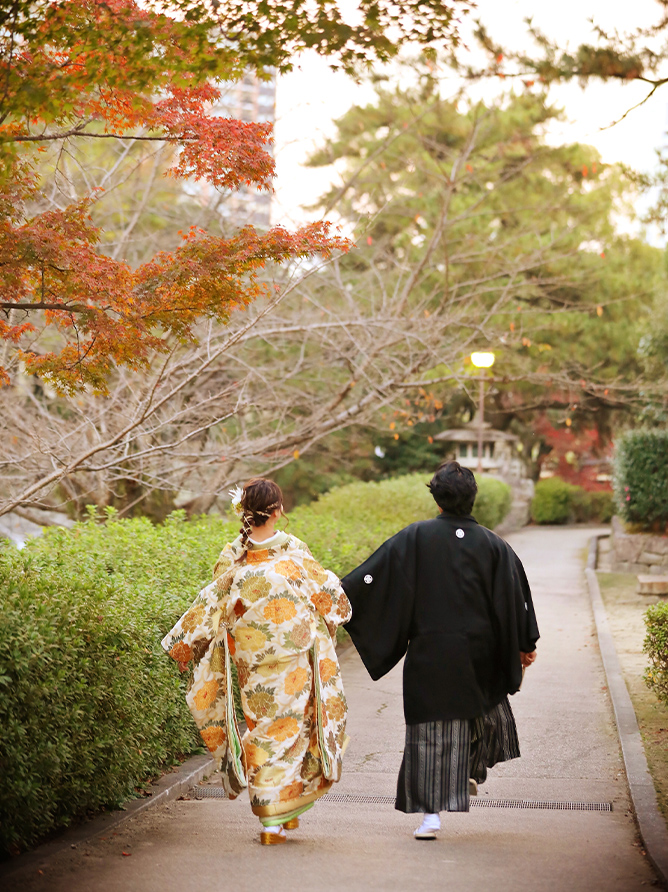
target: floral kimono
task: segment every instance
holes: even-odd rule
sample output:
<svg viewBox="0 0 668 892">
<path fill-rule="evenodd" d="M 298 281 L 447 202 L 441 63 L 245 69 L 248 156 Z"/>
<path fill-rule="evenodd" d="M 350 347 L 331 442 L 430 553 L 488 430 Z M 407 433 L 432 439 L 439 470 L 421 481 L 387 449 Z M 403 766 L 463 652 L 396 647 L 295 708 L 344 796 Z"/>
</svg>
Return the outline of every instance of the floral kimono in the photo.
<svg viewBox="0 0 668 892">
<path fill-rule="evenodd" d="M 337 626 L 351 619 L 351 607 L 337 577 L 314 561 L 306 545 L 295 537 L 279 532 L 265 543 L 241 545 L 241 537 L 224 547 L 214 570 L 214 582 L 204 588 L 193 604 L 162 641 L 163 648 L 178 662 L 194 661 L 194 673 L 186 699 L 205 743 L 218 762 L 225 788 L 232 799 L 248 785 L 252 810 L 266 823 L 300 810 L 327 792 L 333 782 L 339 780 L 347 737 L 345 733 L 347 706 L 333 640 Z M 234 713 L 231 660 L 236 669 L 247 730 L 241 740 Z"/>
</svg>

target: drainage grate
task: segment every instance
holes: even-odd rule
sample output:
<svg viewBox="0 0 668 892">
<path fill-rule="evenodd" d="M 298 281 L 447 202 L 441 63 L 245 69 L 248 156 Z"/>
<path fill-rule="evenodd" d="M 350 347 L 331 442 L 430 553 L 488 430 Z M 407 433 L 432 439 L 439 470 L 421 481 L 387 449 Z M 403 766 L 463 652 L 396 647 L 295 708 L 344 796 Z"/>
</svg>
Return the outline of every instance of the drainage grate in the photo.
<svg viewBox="0 0 668 892">
<path fill-rule="evenodd" d="M 612 803 L 608 802 L 547 801 L 533 800 L 523 800 L 478 798 L 471 800 L 471 805 L 479 807 L 492 807 L 518 809 L 536 809 L 555 810 L 612 812 Z"/>
<path fill-rule="evenodd" d="M 523 809 L 612 812 L 612 803 L 606 802 L 550 801 L 539 800 L 476 798 L 472 797 L 470 801 L 471 807 Z M 355 803 L 386 804 L 393 805 L 395 801 L 395 796 L 371 796 L 347 794 L 329 794 L 321 801 L 325 803 Z M 209 786 L 211 787 L 194 787 L 195 799 L 213 798 L 222 799 L 228 798 L 222 787 Z"/>
<path fill-rule="evenodd" d="M 196 799 L 211 798 L 227 799 L 228 797 L 225 790 L 221 787 L 212 786 L 208 787 L 200 787 L 198 786 L 194 788 L 194 794 Z"/>
<path fill-rule="evenodd" d="M 471 807 L 476 807 L 522 809 L 534 809 L 580 811 L 589 811 L 612 812 L 612 804 L 608 802 L 585 802 L 551 801 L 512 799 L 492 799 L 484 797 L 471 797 L 470 801 Z M 395 796 L 369 796 L 345 794 L 330 794 L 323 800 L 324 802 L 394 804 Z"/>
</svg>

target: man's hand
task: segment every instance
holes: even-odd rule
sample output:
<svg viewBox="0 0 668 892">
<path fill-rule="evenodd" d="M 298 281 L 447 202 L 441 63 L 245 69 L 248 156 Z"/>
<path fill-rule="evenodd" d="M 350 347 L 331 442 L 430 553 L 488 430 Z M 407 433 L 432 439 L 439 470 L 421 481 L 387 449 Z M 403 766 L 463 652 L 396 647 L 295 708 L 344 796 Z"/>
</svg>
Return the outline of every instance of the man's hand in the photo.
<svg viewBox="0 0 668 892">
<path fill-rule="evenodd" d="M 530 653 L 520 652 L 521 663 L 523 668 L 526 668 L 532 664 L 536 659 L 537 654 L 535 650 Z"/>
</svg>

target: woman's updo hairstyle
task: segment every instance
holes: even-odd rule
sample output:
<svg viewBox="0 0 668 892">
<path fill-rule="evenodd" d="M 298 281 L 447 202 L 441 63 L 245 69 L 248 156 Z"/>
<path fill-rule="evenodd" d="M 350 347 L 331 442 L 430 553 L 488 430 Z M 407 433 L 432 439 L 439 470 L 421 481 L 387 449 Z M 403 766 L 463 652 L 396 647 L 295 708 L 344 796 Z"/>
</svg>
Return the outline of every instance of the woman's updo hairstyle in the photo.
<svg viewBox="0 0 668 892">
<path fill-rule="evenodd" d="M 240 531 L 243 545 L 247 544 L 252 528 L 263 525 L 276 509 L 282 509 L 283 497 L 280 487 L 275 483 L 267 479 L 258 477 L 251 479 L 244 485 L 240 503 L 242 511 L 242 527 Z"/>
</svg>

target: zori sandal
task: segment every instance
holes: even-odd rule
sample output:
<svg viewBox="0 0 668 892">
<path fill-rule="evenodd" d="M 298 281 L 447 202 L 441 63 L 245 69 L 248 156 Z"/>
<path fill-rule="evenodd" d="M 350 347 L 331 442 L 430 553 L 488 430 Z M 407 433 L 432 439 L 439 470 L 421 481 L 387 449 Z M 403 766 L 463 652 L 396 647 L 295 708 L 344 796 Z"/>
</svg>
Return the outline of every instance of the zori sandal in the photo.
<svg viewBox="0 0 668 892">
<path fill-rule="evenodd" d="M 287 838 L 282 826 L 279 825 L 278 829 L 266 828 L 260 832 L 260 841 L 262 845 L 275 845 L 285 843 Z"/>
</svg>

